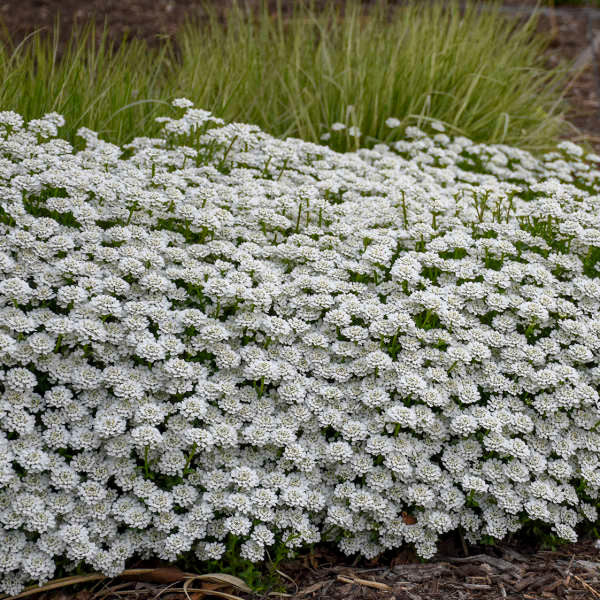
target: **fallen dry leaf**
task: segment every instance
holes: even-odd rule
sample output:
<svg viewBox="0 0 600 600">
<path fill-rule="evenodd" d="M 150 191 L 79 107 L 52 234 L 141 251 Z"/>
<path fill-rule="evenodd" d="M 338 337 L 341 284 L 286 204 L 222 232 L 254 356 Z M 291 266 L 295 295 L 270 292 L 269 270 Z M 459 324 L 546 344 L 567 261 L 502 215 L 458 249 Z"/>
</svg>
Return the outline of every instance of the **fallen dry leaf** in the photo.
<svg viewBox="0 0 600 600">
<path fill-rule="evenodd" d="M 298 592 L 296 595 L 301 596 L 310 594 L 317 591 L 326 585 L 329 582 L 326 580 L 324 581 L 317 582 Z"/>
<path fill-rule="evenodd" d="M 188 574 L 185 588 L 190 586 L 191 581 L 215 582 L 231 586 L 239 589 L 245 592 L 252 593 L 251 588 L 241 579 L 232 575 L 221 573 L 209 573 L 211 574 L 192 575 Z"/>
<path fill-rule="evenodd" d="M 157 583 L 173 583 L 184 580 L 192 574 L 186 573 L 175 567 L 158 567 L 146 573 L 135 575 L 136 579 Z"/>
<path fill-rule="evenodd" d="M 416 524 L 417 523 L 417 519 L 413 516 L 404 511 L 402 511 L 401 515 L 403 520 L 405 524 L 410 525 Z"/>
<path fill-rule="evenodd" d="M 195 592 L 199 594 L 201 598 L 214 596 L 227 599 L 228 600 L 244 600 L 237 596 L 231 594 L 215 590 L 209 590 L 202 588 L 193 588 L 189 589 L 184 586 L 183 588 L 173 588 L 172 592 L 173 591 L 182 591 L 185 595 L 186 600 L 191 600 L 192 596 L 190 595 Z"/>
</svg>

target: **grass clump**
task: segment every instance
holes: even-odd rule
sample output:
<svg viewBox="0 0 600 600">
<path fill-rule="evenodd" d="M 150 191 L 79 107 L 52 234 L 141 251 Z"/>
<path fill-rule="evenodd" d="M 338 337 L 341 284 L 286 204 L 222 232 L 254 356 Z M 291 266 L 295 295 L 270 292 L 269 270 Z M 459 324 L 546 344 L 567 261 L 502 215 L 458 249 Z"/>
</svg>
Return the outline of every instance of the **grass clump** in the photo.
<svg viewBox="0 0 600 600">
<path fill-rule="evenodd" d="M 207 20 L 188 22 L 173 40 L 164 40 L 156 49 L 134 40 L 112 48 L 104 31 L 97 44 L 93 26 L 75 34 L 63 55 L 59 56 L 57 31 L 50 38 L 36 34 L 15 49 L 9 43 L 0 47 L 1 108 L 14 110 L 31 119 L 56 110 L 67 118 L 66 138 L 74 142 L 76 128 L 83 125 L 101 133 L 107 140 L 120 144 L 135 136 L 152 136 L 158 132 L 154 119 L 160 106 L 183 94 L 221 118 L 255 124 L 279 138 L 289 136 L 329 145 L 338 152 L 371 146 L 378 140 L 395 141 L 407 127 L 433 120 L 445 123 L 448 130 L 479 142 L 512 144 L 534 151 L 548 150 L 565 129 L 565 108 L 561 95 L 567 76 L 567 67 L 547 68 L 542 53 L 549 39 L 535 34 L 536 16 L 521 24 L 496 10 L 482 11 L 471 1 L 463 12 L 458 3 L 416 3 L 394 8 L 381 1 L 368 11 L 356 1 L 348 0 L 341 12 L 331 4 L 317 11 L 312 3 L 294 3 L 293 14 L 284 16 L 280 5 L 272 15 L 264 1 L 258 10 L 235 2 L 222 20 L 213 4 L 205 7 Z M 387 118 L 399 119 L 402 127 L 392 132 L 384 125 Z M 329 129 L 338 122 L 344 129 Z"/>
<path fill-rule="evenodd" d="M 463 13 L 457 3 L 414 3 L 394 10 L 379 2 L 367 16 L 357 2 L 347 2 L 342 19 L 332 3 L 320 14 L 301 6 L 285 21 L 280 10 L 270 18 L 265 10 L 254 25 L 249 20 L 250 14 L 235 4 L 227 14 L 228 29 L 221 28 L 214 9 L 208 9 L 211 19 L 204 29 L 189 24 L 177 39 L 182 50 L 181 87 L 193 100 L 225 118 L 254 123 L 277 136 L 319 141 L 330 125 L 337 121 L 359 129 L 363 139 L 347 134 L 333 136 L 328 143 L 338 151 L 353 149 L 388 137 L 384 124 L 387 117 L 400 118 L 404 126 L 431 120 L 443 121 L 453 132 L 481 142 L 517 144 L 525 148 L 540 149 L 556 138 L 561 128 L 564 107 L 560 107 L 560 89 L 565 80 L 565 70 L 544 68 L 543 51 L 547 40 L 534 35 L 536 17 L 520 25 L 496 11 L 479 11 L 476 3 L 469 3 Z"/>
<path fill-rule="evenodd" d="M 150 49 L 143 41 L 134 39 L 116 45 L 110 42 L 106 26 L 98 35 L 95 24 L 91 23 L 80 29 L 74 29 L 65 47 L 60 46 L 60 31 L 57 23 L 51 35 L 47 35 L 42 31 L 35 32 L 16 46 L 8 42 L 0 45 L 0 107 L 17 111 L 28 119 L 37 118 L 48 112 L 59 112 L 67 121 L 65 137 L 80 147 L 75 135 L 78 127 L 85 126 L 113 141 L 123 143 L 146 130 L 150 133 L 158 128 L 152 126 L 154 117 L 165 110 L 167 91 L 165 76 L 168 46 Z"/>
</svg>

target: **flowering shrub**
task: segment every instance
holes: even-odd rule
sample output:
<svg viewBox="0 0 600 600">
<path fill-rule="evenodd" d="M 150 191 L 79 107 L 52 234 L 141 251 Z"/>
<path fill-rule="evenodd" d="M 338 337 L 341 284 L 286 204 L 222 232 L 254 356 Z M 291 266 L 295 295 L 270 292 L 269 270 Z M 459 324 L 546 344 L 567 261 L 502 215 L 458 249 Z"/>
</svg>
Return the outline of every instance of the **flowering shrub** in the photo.
<svg viewBox="0 0 600 600">
<path fill-rule="evenodd" d="M 77 153 L 56 134 L 63 121 L 57 113 L 26 123 L 14 112 L 0 112 L 0 562 L 3 591 L 14 595 L 26 582 L 51 579 L 57 560 L 84 564 L 116 576 L 133 554 L 173 560 L 189 551 L 202 560 L 220 558 L 233 535 L 239 537 L 241 556 L 255 562 L 275 543 L 293 549 L 320 540 L 335 540 L 343 552 L 369 557 L 410 542 L 422 557 L 432 557 L 439 535 L 460 528 L 473 543 L 483 536 L 502 538 L 531 519 L 549 524 L 562 539 L 576 540 L 575 524 L 595 520 L 600 478 L 599 396 L 600 370 L 600 172 L 593 167 L 600 159 L 567 142 L 541 160 L 509 146 L 484 146 L 409 127 L 407 141 L 346 154 L 295 139 L 278 140 L 247 124 L 226 124 L 180 98 L 181 119 L 164 118 L 161 138 L 137 138 L 122 148 L 101 141 L 93 131 L 80 129 L 87 149 Z"/>
</svg>

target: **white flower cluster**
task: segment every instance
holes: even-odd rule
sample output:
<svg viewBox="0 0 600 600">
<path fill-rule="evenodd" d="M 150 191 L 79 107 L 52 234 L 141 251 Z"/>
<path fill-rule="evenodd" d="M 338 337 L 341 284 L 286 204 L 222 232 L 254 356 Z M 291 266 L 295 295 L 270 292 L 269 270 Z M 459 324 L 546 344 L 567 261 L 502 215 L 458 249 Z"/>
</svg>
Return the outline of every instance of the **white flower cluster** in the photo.
<svg viewBox="0 0 600 600">
<path fill-rule="evenodd" d="M 372 556 L 410 542 L 424 558 L 433 556 L 438 536 L 461 526 L 473 542 L 485 535 L 500 538 L 519 529 L 525 517 L 549 523 L 558 536 L 574 541 L 577 522 L 595 520 L 600 484 L 600 278 L 600 159 L 568 143 L 539 159 L 513 147 L 484 145 L 408 127 L 408 140 L 345 154 L 296 139 L 278 140 L 247 124 L 225 124 L 180 99 L 181 119 L 165 118 L 162 138 L 138 138 L 121 149 L 82 129 L 87 149 L 77 153 L 55 133 L 62 119 L 54 113 L 27 125 L 15 112 L 0 112 L 0 590 L 14 595 L 28 582 L 51 579 L 57 560 L 80 562 L 114 576 L 134 554 L 172 560 L 190 550 L 202 560 L 221 558 L 229 534 L 242 537 L 242 556 L 258 562 L 271 544 L 285 542 L 289 548 L 333 538 L 344 552 Z M 413 525 L 402 518 L 405 510 L 417 519 Z"/>
</svg>

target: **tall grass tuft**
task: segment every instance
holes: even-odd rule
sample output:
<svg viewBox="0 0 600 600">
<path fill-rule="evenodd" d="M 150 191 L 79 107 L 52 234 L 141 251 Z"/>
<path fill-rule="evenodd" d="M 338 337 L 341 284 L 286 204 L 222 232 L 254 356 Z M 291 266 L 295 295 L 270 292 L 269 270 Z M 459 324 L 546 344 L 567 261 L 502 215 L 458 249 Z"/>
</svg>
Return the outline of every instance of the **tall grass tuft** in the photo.
<svg viewBox="0 0 600 600">
<path fill-rule="evenodd" d="M 549 39 L 535 35 L 536 17 L 520 24 L 499 13 L 497 4 L 491 12 L 481 11 L 471 2 L 462 15 L 458 3 L 415 3 L 394 9 L 381 1 L 367 15 L 358 2 L 347 2 L 343 19 L 331 2 L 318 14 L 310 6 L 294 4 L 294 15 L 284 20 L 281 8 L 271 17 L 264 8 L 257 25 L 248 20 L 248 12 L 235 3 L 227 15 L 228 28 L 223 30 L 212 7 L 206 7 L 211 19 L 203 29 L 189 23 L 177 38 L 183 54 L 179 88 L 200 106 L 209 106 L 221 117 L 254 123 L 279 136 L 291 136 L 317 141 L 324 128 L 337 120 L 358 126 L 364 139 L 334 136 L 336 149 L 346 150 L 353 144 L 367 145 L 364 140 L 389 136 L 383 124 L 388 117 L 397 117 L 406 125 L 433 119 L 446 123 L 451 131 L 482 142 L 516 144 L 536 151 L 548 145 L 562 129 L 565 108 L 560 99 L 566 80 L 566 68 L 546 69 L 542 53 Z"/>
<path fill-rule="evenodd" d="M 224 119 L 253 123 L 279 137 L 297 137 L 318 143 L 335 121 L 359 128 L 361 137 L 351 137 L 346 129 L 331 136 L 327 143 L 339 152 L 372 145 L 378 140 L 389 142 L 401 135 L 404 127 L 433 120 L 444 122 L 449 132 L 464 135 L 480 142 L 513 144 L 535 152 L 550 149 L 564 130 L 566 106 L 561 95 L 567 80 L 567 65 L 548 69 L 542 54 L 550 38 L 535 34 L 536 16 L 524 23 L 513 20 L 494 7 L 482 12 L 474 2 L 461 9 L 458 2 L 413 2 L 407 6 L 393 7 L 383 0 L 368 10 L 355 0 L 347 0 L 341 12 L 333 3 L 318 11 L 312 1 L 292 3 L 292 15 L 284 15 L 280 0 L 272 13 L 264 0 L 258 10 L 235 2 L 224 13 L 213 4 L 205 4 L 206 19 L 187 22 L 173 40 L 166 40 L 156 49 L 136 39 L 113 47 L 108 43 L 105 29 L 98 43 L 92 26 L 74 34 L 62 58 L 58 56 L 58 36 L 34 35 L 18 47 L 0 46 L 0 109 L 14 109 L 29 119 L 53 110 L 64 114 L 71 129 L 62 134 L 71 139 L 79 125 L 98 130 L 108 140 L 119 144 L 134 136 L 152 136 L 159 130 L 153 120 L 162 104 L 182 95 Z M 400 120 L 402 125 L 392 131 L 383 124 L 390 116 Z"/>
<path fill-rule="evenodd" d="M 66 118 L 66 126 L 61 135 L 73 142 L 78 128 L 84 126 L 99 132 L 103 138 L 116 143 L 123 143 L 149 129 L 158 133 L 159 127 L 154 125 L 153 118 L 159 114 L 170 95 L 165 79 L 168 44 L 159 49 L 151 49 L 141 40 L 125 40 L 117 46 L 109 41 L 107 24 L 101 31 L 97 31 L 94 22 L 72 32 L 66 47 L 62 48 L 59 43 L 60 35 L 58 22 L 50 35 L 38 30 L 15 47 L 8 41 L 0 45 L 0 109 L 17 111 L 27 119 L 40 117 L 45 113 L 56 111 Z"/>
</svg>

